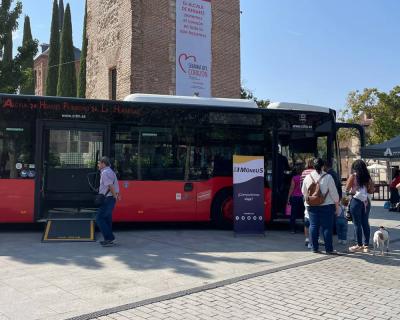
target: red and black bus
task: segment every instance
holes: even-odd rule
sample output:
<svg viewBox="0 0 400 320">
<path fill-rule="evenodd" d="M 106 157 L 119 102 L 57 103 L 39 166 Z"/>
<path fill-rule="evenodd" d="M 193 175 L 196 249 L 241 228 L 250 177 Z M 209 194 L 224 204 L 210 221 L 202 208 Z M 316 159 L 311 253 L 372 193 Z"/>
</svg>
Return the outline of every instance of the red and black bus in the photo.
<svg viewBox="0 0 400 320">
<path fill-rule="evenodd" d="M 338 125 L 335 120 L 335 111 L 327 108 L 305 105 L 283 103 L 271 104 L 267 109 L 259 109 L 253 101 L 245 100 L 147 95 L 137 94 L 129 96 L 123 101 L 113 101 L 0 94 L 0 192 L 2 199 L 0 203 L 0 223 L 37 222 L 46 220 L 49 211 L 59 208 L 88 208 L 92 207 L 93 192 L 88 181 L 88 176 L 96 171 L 96 163 L 100 154 L 109 156 L 120 181 L 121 199 L 114 212 L 114 221 L 211 221 L 219 226 L 228 226 L 232 221 L 232 155 L 263 155 L 265 159 L 265 210 L 266 222 L 284 217 L 282 204 L 285 200 L 290 179 L 290 166 L 310 156 L 333 158 L 338 157 L 336 135 Z"/>
</svg>

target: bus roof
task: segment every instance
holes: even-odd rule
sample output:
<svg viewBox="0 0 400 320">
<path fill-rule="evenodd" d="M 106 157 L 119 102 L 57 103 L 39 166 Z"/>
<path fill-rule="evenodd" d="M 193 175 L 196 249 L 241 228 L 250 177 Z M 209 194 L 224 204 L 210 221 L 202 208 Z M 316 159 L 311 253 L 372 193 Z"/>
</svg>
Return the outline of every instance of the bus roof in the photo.
<svg viewBox="0 0 400 320">
<path fill-rule="evenodd" d="M 330 109 L 326 107 L 317 106 L 313 105 L 301 104 L 296 103 L 278 102 L 273 102 L 275 103 L 270 103 L 266 109 L 285 110 L 302 111 L 306 112 L 307 111 L 316 112 L 329 113 Z"/>
<path fill-rule="evenodd" d="M 205 98 L 201 97 L 181 96 L 163 95 L 147 94 L 132 94 L 125 97 L 124 101 L 140 102 L 145 103 L 158 103 L 163 104 L 186 105 L 211 106 L 224 107 L 254 108 L 258 108 L 256 102 L 252 100 L 240 99 L 216 98 Z"/>
</svg>

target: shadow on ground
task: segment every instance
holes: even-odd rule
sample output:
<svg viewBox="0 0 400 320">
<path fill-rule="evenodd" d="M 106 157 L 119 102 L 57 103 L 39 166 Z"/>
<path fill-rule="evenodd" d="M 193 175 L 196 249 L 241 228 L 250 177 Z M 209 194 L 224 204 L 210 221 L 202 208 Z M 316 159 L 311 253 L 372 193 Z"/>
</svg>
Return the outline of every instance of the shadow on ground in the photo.
<svg viewBox="0 0 400 320">
<path fill-rule="evenodd" d="M 13 230 L 12 226 L 3 226 L 0 235 L 0 256 L 6 256 L 10 259 L 25 264 L 34 265 L 47 264 L 74 265 L 90 269 L 101 269 L 105 267 L 109 257 L 119 261 L 129 268 L 140 271 L 145 270 L 156 270 L 173 269 L 175 273 L 207 278 L 211 276 L 207 264 L 222 263 L 228 267 L 233 264 L 250 265 L 263 264 L 272 262 L 268 258 L 269 253 L 277 255 L 284 254 L 288 252 L 308 253 L 304 245 L 304 237 L 300 233 L 292 235 L 280 225 L 274 226 L 272 230 L 266 230 L 266 237 L 234 237 L 232 231 L 215 230 L 207 224 L 160 224 L 154 225 L 144 224 L 133 224 L 129 226 L 116 225 L 116 232 L 118 245 L 110 248 L 103 248 L 97 243 L 82 242 L 74 243 L 41 243 L 41 230 L 29 228 L 28 230 Z"/>
<path fill-rule="evenodd" d="M 299 225 L 299 234 L 290 234 L 287 230 L 287 224 L 276 224 L 268 227 L 265 237 L 234 237 L 233 232 L 212 229 L 209 224 L 169 224 L 138 224 L 116 225 L 117 246 L 109 248 L 103 248 L 97 243 L 82 242 L 74 243 L 41 243 L 41 231 L 43 227 L 35 226 L 24 229 L 19 226 L 14 229 L 12 225 L 6 226 L 1 226 L 0 241 L 0 256 L 8 256 L 7 261 L 13 261 L 29 265 L 73 265 L 89 269 L 102 269 L 107 266 L 109 259 L 115 260 L 132 270 L 142 271 L 147 270 L 173 270 L 174 273 L 183 274 L 206 279 L 212 277 L 212 273 L 209 269 L 211 264 L 222 264 L 229 268 L 235 265 L 246 265 L 250 266 L 267 264 L 273 262 L 295 259 L 310 254 L 304 245 L 304 238 Z M 374 211 L 374 218 L 387 219 L 387 213 L 381 213 L 382 209 Z M 336 248 L 340 251 L 346 251 L 346 246 Z M 389 258 L 398 261 L 398 254 Z M 377 228 L 371 227 L 371 236 Z M 379 263 L 387 260 L 376 258 Z"/>
</svg>

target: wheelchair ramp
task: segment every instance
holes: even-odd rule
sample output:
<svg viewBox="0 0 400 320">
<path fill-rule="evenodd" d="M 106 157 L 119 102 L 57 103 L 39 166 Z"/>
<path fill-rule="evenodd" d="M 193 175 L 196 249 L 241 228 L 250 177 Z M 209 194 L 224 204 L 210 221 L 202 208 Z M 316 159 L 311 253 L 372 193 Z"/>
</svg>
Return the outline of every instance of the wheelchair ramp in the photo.
<svg viewBox="0 0 400 320">
<path fill-rule="evenodd" d="M 95 215 L 89 212 L 85 213 L 73 214 L 66 212 L 55 212 L 49 214 L 42 239 L 42 242 L 55 242 L 66 241 L 70 242 L 91 241 L 95 241 Z"/>
</svg>

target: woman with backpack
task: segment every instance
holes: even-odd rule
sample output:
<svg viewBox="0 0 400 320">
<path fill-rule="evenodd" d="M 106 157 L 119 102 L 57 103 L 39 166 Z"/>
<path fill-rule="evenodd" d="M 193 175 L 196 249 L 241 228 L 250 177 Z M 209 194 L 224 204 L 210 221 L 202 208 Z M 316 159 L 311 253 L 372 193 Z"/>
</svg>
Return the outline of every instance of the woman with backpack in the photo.
<svg viewBox="0 0 400 320">
<path fill-rule="evenodd" d="M 304 179 L 302 187 L 302 192 L 304 196 L 306 208 L 309 214 L 310 222 L 310 234 L 314 253 L 319 253 L 319 245 L 318 241 L 320 228 L 321 226 L 325 245 L 325 250 L 327 254 L 334 254 L 332 237 L 333 225 L 333 218 L 339 207 L 339 197 L 334 180 L 332 176 L 323 171 L 324 161 L 320 158 L 314 158 L 313 163 L 314 171 L 307 175 Z"/>
<path fill-rule="evenodd" d="M 374 189 L 374 185 L 371 178 L 364 161 L 359 159 L 352 164 L 352 172 L 346 184 L 346 192 L 351 194 L 352 198 L 350 204 L 350 211 L 357 238 L 357 244 L 349 248 L 349 252 L 368 252 L 368 248 L 370 237 L 369 212 L 370 212 L 370 201 L 368 195 L 369 193 L 373 193 Z M 364 243 L 363 240 L 363 234 L 364 236 Z"/>
</svg>

